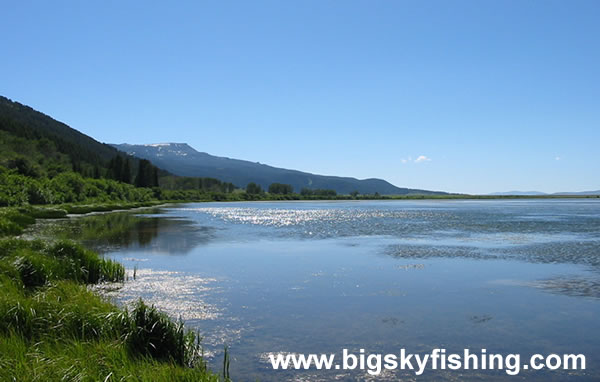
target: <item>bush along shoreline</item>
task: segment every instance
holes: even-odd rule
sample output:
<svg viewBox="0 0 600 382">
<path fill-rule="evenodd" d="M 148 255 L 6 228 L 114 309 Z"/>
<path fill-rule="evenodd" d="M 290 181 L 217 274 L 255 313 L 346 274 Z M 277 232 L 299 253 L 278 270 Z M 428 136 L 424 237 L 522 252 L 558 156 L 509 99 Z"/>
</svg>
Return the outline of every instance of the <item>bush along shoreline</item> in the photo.
<svg viewBox="0 0 600 382">
<path fill-rule="evenodd" d="M 89 285 L 104 282 L 123 282 L 125 277 L 125 269 L 120 263 L 107 259 L 71 241 L 43 242 L 39 240 L 25 240 L 13 237 L 25 226 L 32 223 L 34 217 L 26 211 L 8 210 L 0 213 L 0 226 L 4 230 L 0 242 L 0 363 L 0 381 L 60 380 L 69 381 L 211 381 L 229 380 L 227 376 L 223 378 L 208 370 L 202 356 L 200 340 L 196 333 L 185 329 L 183 323 L 175 321 L 162 312 L 140 300 L 131 308 L 120 308 L 89 289 Z"/>
</svg>

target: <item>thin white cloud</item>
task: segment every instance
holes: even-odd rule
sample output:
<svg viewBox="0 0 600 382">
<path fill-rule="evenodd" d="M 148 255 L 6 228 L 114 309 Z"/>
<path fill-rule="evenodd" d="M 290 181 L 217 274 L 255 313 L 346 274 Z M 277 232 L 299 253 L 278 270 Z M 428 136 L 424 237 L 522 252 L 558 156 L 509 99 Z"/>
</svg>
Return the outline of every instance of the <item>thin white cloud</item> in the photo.
<svg viewBox="0 0 600 382">
<path fill-rule="evenodd" d="M 555 159 L 556 161 L 560 161 L 561 159 L 561 157 L 560 156 L 556 156 Z"/>
<path fill-rule="evenodd" d="M 407 158 L 401 158 L 400 160 L 402 164 L 413 163 L 420 163 L 430 161 L 432 159 L 424 155 L 420 155 L 415 159 L 413 160 L 412 156 L 410 156 Z"/>
</svg>

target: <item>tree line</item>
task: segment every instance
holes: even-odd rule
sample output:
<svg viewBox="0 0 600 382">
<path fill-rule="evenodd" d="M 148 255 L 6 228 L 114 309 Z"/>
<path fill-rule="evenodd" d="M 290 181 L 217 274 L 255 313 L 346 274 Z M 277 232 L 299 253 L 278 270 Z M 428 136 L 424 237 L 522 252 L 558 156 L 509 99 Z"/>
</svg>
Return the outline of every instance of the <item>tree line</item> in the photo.
<svg viewBox="0 0 600 382">
<path fill-rule="evenodd" d="M 332 189 L 318 189 L 302 188 L 299 195 L 305 197 L 322 197 L 329 198 L 337 196 L 337 192 Z M 275 195 L 294 195 L 293 186 L 288 184 L 276 183 L 271 183 L 268 188 L 268 193 Z M 264 194 L 265 192 L 261 186 L 251 181 L 246 187 L 246 194 L 257 195 Z"/>
</svg>

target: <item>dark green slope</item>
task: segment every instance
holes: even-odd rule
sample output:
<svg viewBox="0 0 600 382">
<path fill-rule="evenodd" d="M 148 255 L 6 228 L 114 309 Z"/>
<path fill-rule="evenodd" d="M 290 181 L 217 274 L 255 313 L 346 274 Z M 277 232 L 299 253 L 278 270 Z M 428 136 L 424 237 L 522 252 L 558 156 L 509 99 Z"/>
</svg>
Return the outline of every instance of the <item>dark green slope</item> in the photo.
<svg viewBox="0 0 600 382">
<path fill-rule="evenodd" d="M 72 159 L 91 164 L 97 164 L 105 162 L 118 154 L 118 150 L 106 144 L 101 143 L 86 135 L 40 112 L 5 97 L 0 96 L 0 130 L 7 132 L 15 136 L 30 140 L 47 140 L 52 141 L 58 151 L 67 155 Z"/>
<path fill-rule="evenodd" d="M 114 178 L 111 160 L 118 159 L 122 162 L 128 155 L 111 146 L 100 142 L 30 107 L 0 96 L 0 166 L 16 170 L 21 174 L 33 177 L 52 177 L 64 172 L 73 171 L 87 177 L 105 177 Z M 139 159 L 129 157 L 128 169 L 132 176 L 136 173 L 139 166 Z M 170 174 L 161 169 L 158 175 L 164 176 Z"/>
</svg>

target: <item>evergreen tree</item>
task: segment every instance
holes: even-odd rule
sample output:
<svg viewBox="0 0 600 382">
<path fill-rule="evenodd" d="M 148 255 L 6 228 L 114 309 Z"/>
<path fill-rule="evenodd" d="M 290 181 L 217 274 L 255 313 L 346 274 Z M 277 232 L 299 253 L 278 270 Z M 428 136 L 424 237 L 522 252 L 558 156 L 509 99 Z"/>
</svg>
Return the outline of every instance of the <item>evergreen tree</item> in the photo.
<svg viewBox="0 0 600 382">
<path fill-rule="evenodd" d="M 121 181 L 127 183 L 131 183 L 131 171 L 130 162 L 129 158 L 125 158 L 123 162 L 123 167 L 121 173 Z"/>
<path fill-rule="evenodd" d="M 289 194 L 293 193 L 293 188 L 291 185 L 287 184 L 276 183 L 272 183 L 268 188 L 268 192 L 274 194 Z"/>
<path fill-rule="evenodd" d="M 252 182 L 248 184 L 246 188 L 246 192 L 249 194 L 259 194 L 263 193 L 262 187 L 253 182 Z"/>
<path fill-rule="evenodd" d="M 157 187 L 159 186 L 158 177 L 158 168 L 155 166 L 151 165 L 152 169 L 152 183 L 151 187 Z"/>
<path fill-rule="evenodd" d="M 113 169 L 114 173 L 114 179 L 116 180 L 120 180 L 122 179 L 123 161 L 121 156 L 117 155 L 115 158 L 114 167 Z"/>
<path fill-rule="evenodd" d="M 143 159 L 139 161 L 139 162 L 137 175 L 135 181 L 135 186 L 138 187 L 148 187 L 149 182 L 148 169 L 149 165 L 150 167 L 150 163 L 147 159 Z"/>
<path fill-rule="evenodd" d="M 139 160 L 138 172 L 135 181 L 135 185 L 138 187 L 158 187 L 158 168 L 152 165 L 151 162 L 145 159 Z"/>
</svg>

